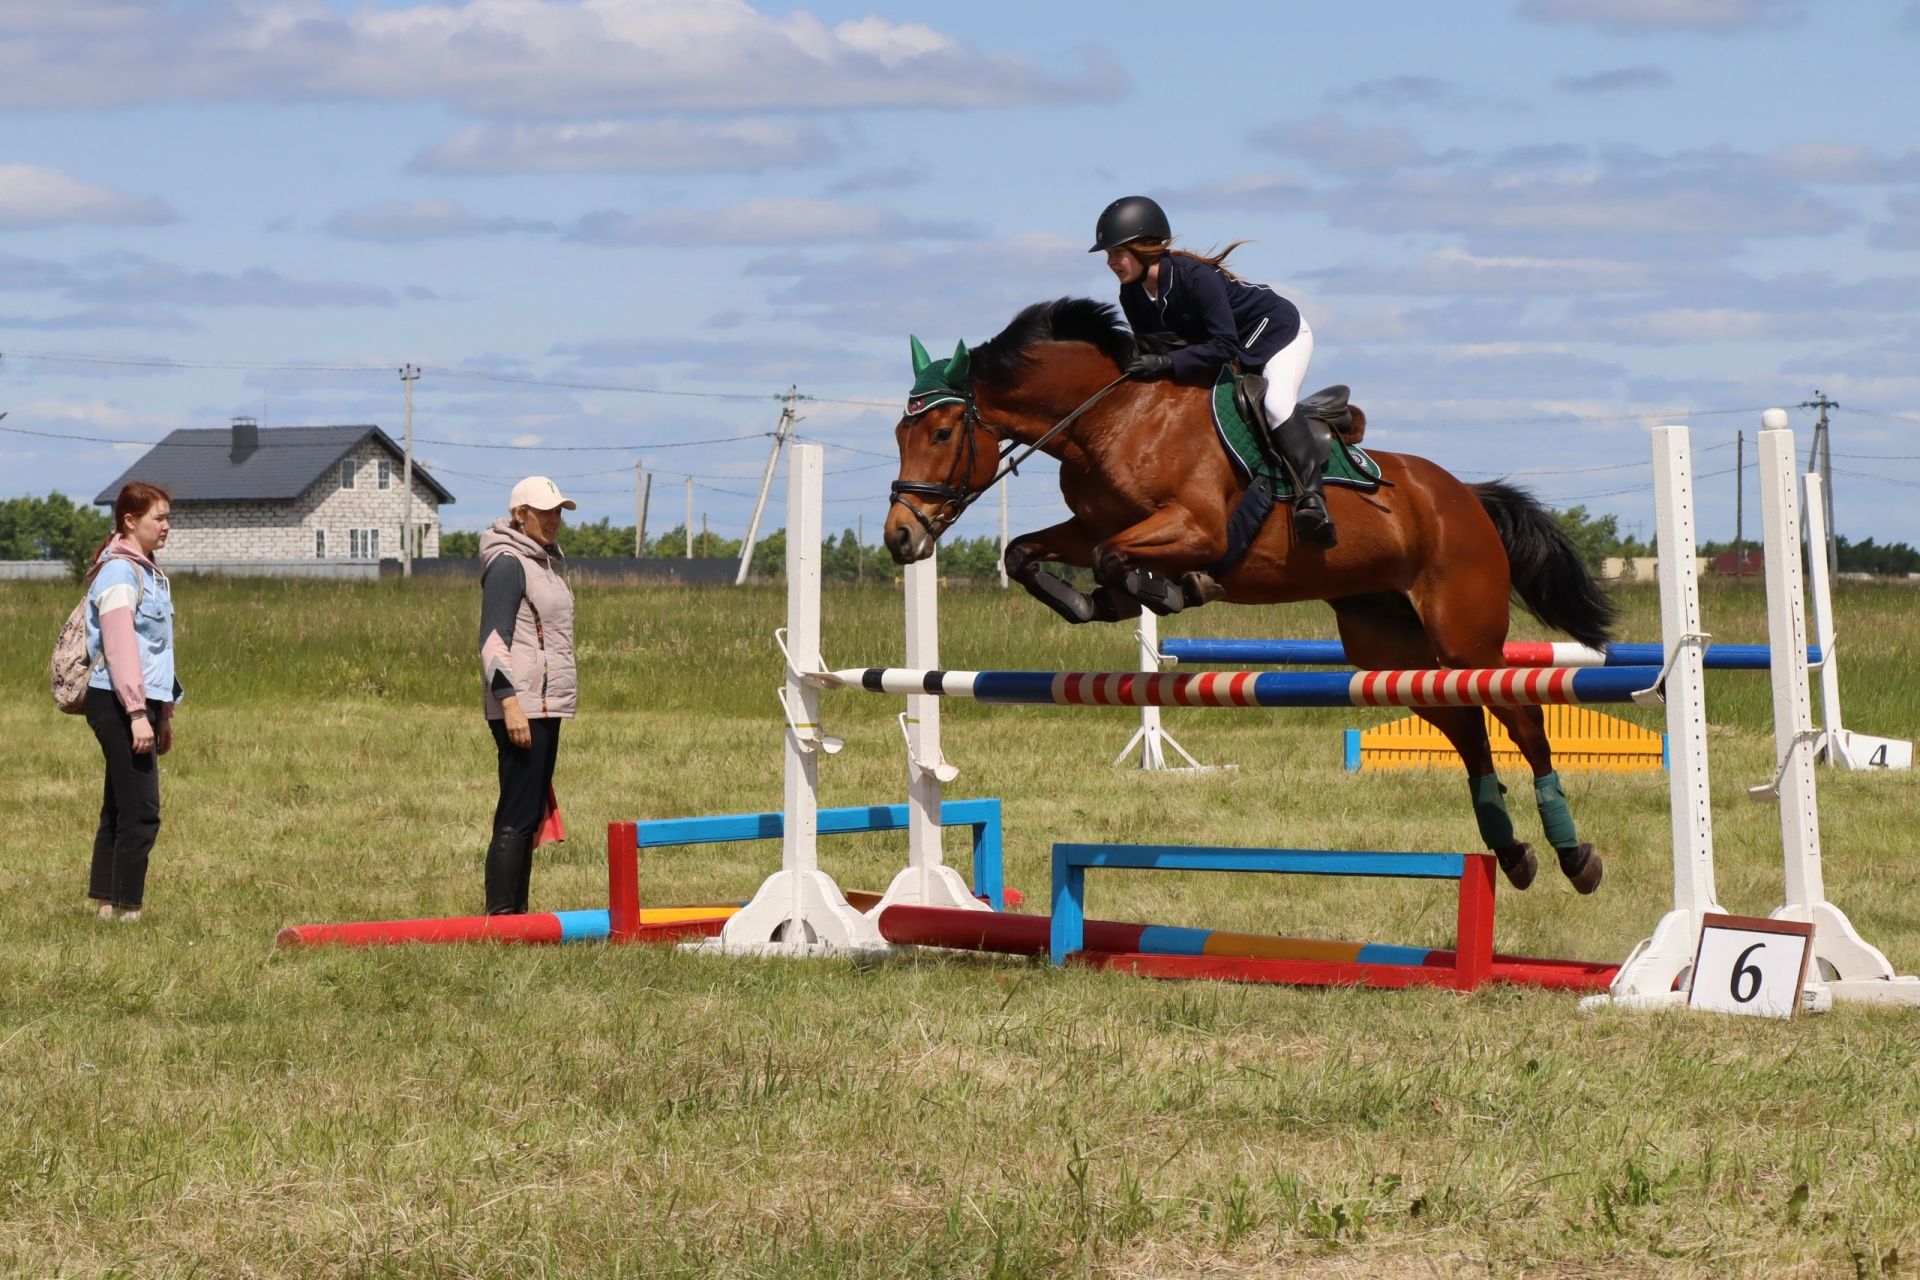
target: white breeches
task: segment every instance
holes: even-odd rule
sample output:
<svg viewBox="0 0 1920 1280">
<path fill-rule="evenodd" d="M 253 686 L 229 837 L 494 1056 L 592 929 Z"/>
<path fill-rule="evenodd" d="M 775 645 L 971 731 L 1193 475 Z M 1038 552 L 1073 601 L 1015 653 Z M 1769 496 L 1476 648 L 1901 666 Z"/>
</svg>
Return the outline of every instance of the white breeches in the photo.
<svg viewBox="0 0 1920 1280">
<path fill-rule="evenodd" d="M 1314 342 L 1311 330 L 1303 316 L 1296 339 L 1275 354 L 1260 371 L 1269 381 L 1264 401 L 1270 422 L 1277 426 L 1287 420 L 1294 412 L 1312 355 Z"/>
</svg>

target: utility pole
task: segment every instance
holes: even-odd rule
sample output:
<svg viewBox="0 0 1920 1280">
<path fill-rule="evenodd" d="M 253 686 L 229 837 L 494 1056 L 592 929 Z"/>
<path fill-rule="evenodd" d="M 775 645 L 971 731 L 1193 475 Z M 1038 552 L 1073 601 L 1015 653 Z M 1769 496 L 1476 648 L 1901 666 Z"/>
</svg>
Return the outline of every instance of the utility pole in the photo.
<svg viewBox="0 0 1920 1280">
<path fill-rule="evenodd" d="M 748 576 L 755 543 L 778 460 L 790 433 L 799 420 L 796 415 L 797 387 L 790 384 L 779 419 L 746 535 L 736 576 L 735 585 L 745 584 Z"/>
<path fill-rule="evenodd" d="M 412 577 L 413 545 L 411 509 L 412 503 L 413 443 L 412 413 L 413 409 L 413 385 L 420 377 L 420 367 L 409 363 L 402 366 L 398 373 L 405 387 L 404 449 L 403 468 L 403 515 L 401 526 L 403 577 Z"/>
<path fill-rule="evenodd" d="M 1743 521 L 1744 473 L 1744 430 L 1736 432 L 1736 530 L 1734 542 L 1734 570 L 1737 582 L 1745 573 Z"/>
<path fill-rule="evenodd" d="M 646 544 L 645 536 L 651 492 L 654 477 L 650 472 L 646 477 L 646 483 L 640 499 L 639 514 L 636 536 L 640 556 L 644 557 Z"/>
<path fill-rule="evenodd" d="M 701 515 L 702 531 L 700 537 L 700 548 L 703 554 L 711 550 L 710 534 L 708 523 L 708 513 L 703 511 Z"/>
<path fill-rule="evenodd" d="M 645 502 L 644 489 L 644 462 L 637 460 L 635 464 L 636 504 L 636 523 L 634 553 L 636 559 L 644 557 Z"/>
<path fill-rule="evenodd" d="M 1801 402 L 1799 407 L 1819 409 L 1819 414 L 1809 455 L 1808 470 L 1820 472 L 1826 502 L 1825 511 L 1825 531 L 1828 553 L 1828 569 L 1830 578 L 1838 578 L 1837 554 L 1836 515 L 1832 480 L 1829 429 L 1829 410 L 1841 407 L 1839 403 L 1828 398 L 1817 388 L 1811 401 Z"/>
<path fill-rule="evenodd" d="M 686 512 L 684 526 L 686 538 L 685 558 L 689 560 L 693 559 L 693 539 L 692 530 L 694 491 L 694 483 L 692 475 L 688 475 L 686 479 Z"/>
<path fill-rule="evenodd" d="M 857 516 L 856 551 L 856 581 L 864 582 L 864 512 Z"/>
</svg>

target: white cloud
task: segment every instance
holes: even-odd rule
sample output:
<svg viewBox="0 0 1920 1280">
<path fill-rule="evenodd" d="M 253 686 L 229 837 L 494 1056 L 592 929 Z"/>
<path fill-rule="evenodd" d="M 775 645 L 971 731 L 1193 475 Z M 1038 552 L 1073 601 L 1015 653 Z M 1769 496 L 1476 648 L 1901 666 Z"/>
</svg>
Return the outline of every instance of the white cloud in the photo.
<svg viewBox="0 0 1920 1280">
<path fill-rule="evenodd" d="M 978 232 L 964 223 L 918 221 L 876 206 L 852 206 L 833 200 L 799 197 L 763 197 L 719 210 L 668 209 L 636 214 L 606 211 L 584 215 L 572 233 L 573 239 L 603 245 L 786 245 L 895 241 L 910 239 L 970 239 Z"/>
<path fill-rule="evenodd" d="M 1562 75 L 1554 79 L 1554 87 L 1562 92 L 1585 94 L 1672 88 L 1674 81 L 1672 75 L 1661 68 L 1644 66 L 1611 69 L 1582 75 Z"/>
<path fill-rule="evenodd" d="M 171 101 L 428 100 L 487 114 L 578 115 L 684 109 L 730 111 L 921 106 L 971 107 L 1113 98 L 1126 89 L 1125 75 L 1091 54 L 1077 74 L 1062 75 L 1012 54 L 979 51 L 922 23 L 868 17 L 830 27 L 802 9 L 782 17 L 761 13 L 743 0 L 485 0 L 337 10 L 322 0 L 255 0 L 199 6 L 81 3 L 70 21 L 19 3 L 0 7 L 0 106 L 77 108 Z"/>
<path fill-rule="evenodd" d="M 1601 290 L 1648 289 L 1673 281 L 1668 270 L 1633 260 L 1585 257 L 1555 257 L 1516 255 L 1479 255 L 1455 246 L 1428 253 L 1412 264 L 1333 267 L 1305 273 L 1328 289 L 1345 294 L 1420 295 L 1454 296 L 1467 295 L 1554 294 Z"/>
<path fill-rule="evenodd" d="M 1812 183 L 1849 184 L 1878 184 L 1920 182 L 1920 151 L 1911 150 L 1896 156 L 1883 155 L 1869 148 L 1857 145 L 1808 143 L 1781 147 L 1767 154 L 1758 164 L 1760 171 L 1771 175 Z"/>
<path fill-rule="evenodd" d="M 1920 194 L 1894 194 L 1888 198 L 1889 220 L 1875 225 L 1870 232 L 1870 243 L 1879 248 L 1903 251 L 1920 251 Z"/>
<path fill-rule="evenodd" d="M 1760 27 L 1786 25 L 1800 21 L 1808 7 L 1807 0 L 1523 0 L 1518 12 L 1524 17 L 1551 24 L 1590 26 L 1607 34 L 1640 34 L 1674 30 L 1728 34 Z"/>
<path fill-rule="evenodd" d="M 777 167 L 805 167 L 829 158 L 835 148 L 817 126 L 779 123 L 763 119 L 707 120 L 671 118 L 642 121 L 610 121 L 575 123 L 485 123 L 468 126 L 416 156 L 411 167 L 424 171 L 493 174 L 515 172 L 689 172 L 756 171 Z"/>
<path fill-rule="evenodd" d="M 132 197 L 82 181 L 53 168 L 34 164 L 0 164 L 0 230 L 83 224 L 119 226 L 160 224 L 174 220 L 176 215 L 163 199 Z"/>
<path fill-rule="evenodd" d="M 1395 126 L 1355 126 L 1332 114 L 1323 113 L 1295 122 L 1272 126 L 1255 132 L 1249 139 L 1255 146 L 1283 155 L 1296 156 L 1324 171 L 1349 174 L 1391 171 L 1424 162 L 1430 158 L 1408 132 Z"/>
<path fill-rule="evenodd" d="M 479 218 L 453 201 L 442 198 L 428 198 L 413 202 L 384 202 L 358 209 L 340 211 L 327 220 L 326 229 L 340 237 L 386 243 L 414 243 L 430 240 L 525 232 L 552 232 L 558 229 L 550 222 L 510 218 Z"/>
<path fill-rule="evenodd" d="M 294 309 L 393 305 L 393 292 L 381 286 L 291 279 L 267 268 L 250 268 L 235 272 L 194 270 L 133 255 L 112 255 L 92 265 L 94 274 L 64 290 L 74 300 L 111 306 L 250 307 Z"/>
</svg>

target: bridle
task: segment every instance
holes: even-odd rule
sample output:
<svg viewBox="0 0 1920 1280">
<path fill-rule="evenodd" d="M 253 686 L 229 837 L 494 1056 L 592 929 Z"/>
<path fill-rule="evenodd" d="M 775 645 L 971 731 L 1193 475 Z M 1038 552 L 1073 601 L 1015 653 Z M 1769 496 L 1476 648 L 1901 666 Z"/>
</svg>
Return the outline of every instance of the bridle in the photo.
<svg viewBox="0 0 1920 1280">
<path fill-rule="evenodd" d="M 1017 441 L 1001 439 L 1003 429 L 984 422 L 980 415 L 972 386 L 959 394 L 948 389 L 909 399 L 906 417 L 912 419 L 956 397 L 963 403 L 961 447 L 957 448 L 945 480 L 940 482 L 895 480 L 890 487 L 890 503 L 902 506 L 934 540 L 974 503 L 1010 475 L 1016 474 L 1019 466 L 1078 419 L 1129 377 L 1123 373 L 1094 394 L 1022 450 Z M 995 475 L 977 490 L 966 486 L 980 452 L 976 432 L 992 433 L 997 454 Z M 940 504 L 932 520 L 915 505 L 900 501 L 906 495 L 936 499 Z"/>
</svg>

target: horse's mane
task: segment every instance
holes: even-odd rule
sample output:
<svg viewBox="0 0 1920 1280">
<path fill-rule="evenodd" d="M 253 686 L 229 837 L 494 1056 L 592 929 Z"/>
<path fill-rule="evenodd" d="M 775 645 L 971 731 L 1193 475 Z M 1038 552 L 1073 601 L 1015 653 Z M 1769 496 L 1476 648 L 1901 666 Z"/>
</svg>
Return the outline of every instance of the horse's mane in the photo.
<svg viewBox="0 0 1920 1280">
<path fill-rule="evenodd" d="M 1135 339 L 1111 304 L 1087 298 L 1064 297 L 1050 301 L 1033 304 L 1020 311 L 1002 332 L 971 351 L 971 366 L 974 378 L 990 385 L 1005 385 L 1018 379 L 1032 360 L 1031 348 L 1043 342 L 1084 342 L 1094 346 L 1121 367 L 1129 363 L 1135 355 Z"/>
</svg>

